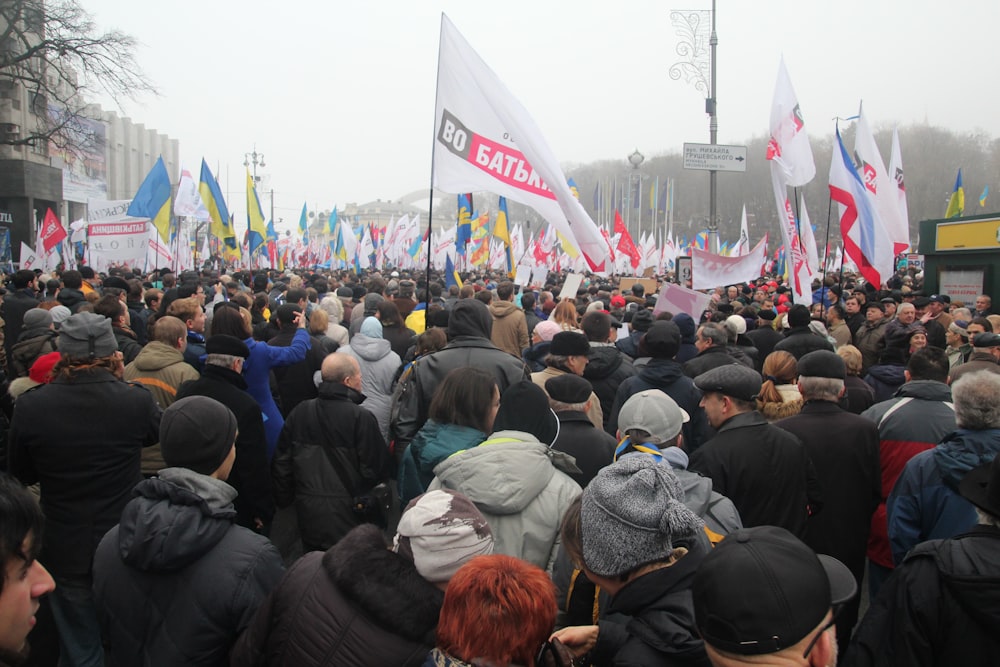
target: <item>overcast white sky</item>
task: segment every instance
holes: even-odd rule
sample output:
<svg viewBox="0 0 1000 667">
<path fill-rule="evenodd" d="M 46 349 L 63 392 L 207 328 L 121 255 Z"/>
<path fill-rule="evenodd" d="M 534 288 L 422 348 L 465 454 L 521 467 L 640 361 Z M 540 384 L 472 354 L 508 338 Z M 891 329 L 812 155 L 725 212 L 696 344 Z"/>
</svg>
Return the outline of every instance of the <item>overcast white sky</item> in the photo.
<svg viewBox="0 0 1000 667">
<path fill-rule="evenodd" d="M 203 155 L 216 174 L 240 225 L 245 224 L 243 157 L 255 147 L 264 153 L 279 216 L 289 226 L 296 223 L 303 201 L 321 209 L 352 202 L 393 199 L 429 186 L 439 28 L 442 10 L 527 108 L 564 166 L 604 159 L 622 159 L 637 148 L 648 156 L 679 150 L 684 142 L 709 142 L 703 95 L 692 84 L 671 80 L 667 70 L 680 59 L 670 9 L 710 9 L 710 0 L 543 1 L 375 0 L 368 2 L 297 0 L 175 0 L 169 4 L 105 0 L 80 0 L 102 27 L 118 27 L 141 41 L 138 59 L 162 95 L 126 106 L 125 114 L 180 141 L 182 164 L 196 175 Z M 1000 25 L 1000 3 L 990 0 L 841 0 L 834 2 L 791 0 L 717 0 L 719 143 L 737 143 L 766 132 L 779 59 L 783 54 L 811 136 L 831 136 L 834 116 L 853 116 L 862 98 L 875 127 L 926 121 L 958 132 L 980 130 L 1000 135 L 995 68 L 996 25 Z M 904 164 L 907 138 L 901 136 Z"/>
</svg>

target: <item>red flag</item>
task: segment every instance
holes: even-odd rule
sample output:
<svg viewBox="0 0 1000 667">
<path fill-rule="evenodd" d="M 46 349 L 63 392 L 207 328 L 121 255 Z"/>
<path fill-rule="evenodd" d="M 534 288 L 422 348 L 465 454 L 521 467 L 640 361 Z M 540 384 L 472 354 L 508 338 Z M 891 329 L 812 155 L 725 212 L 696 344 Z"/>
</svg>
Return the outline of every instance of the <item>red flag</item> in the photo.
<svg viewBox="0 0 1000 667">
<path fill-rule="evenodd" d="M 45 252 L 49 252 L 67 237 L 67 232 L 49 207 L 46 212 L 40 233 L 41 238 Z"/>
<path fill-rule="evenodd" d="M 620 214 L 616 209 L 615 216 L 615 220 L 614 233 L 620 235 L 616 250 L 627 255 L 630 259 L 630 263 L 633 269 L 637 268 L 640 262 L 641 258 L 640 254 L 636 248 L 632 239 L 621 218 Z"/>
</svg>

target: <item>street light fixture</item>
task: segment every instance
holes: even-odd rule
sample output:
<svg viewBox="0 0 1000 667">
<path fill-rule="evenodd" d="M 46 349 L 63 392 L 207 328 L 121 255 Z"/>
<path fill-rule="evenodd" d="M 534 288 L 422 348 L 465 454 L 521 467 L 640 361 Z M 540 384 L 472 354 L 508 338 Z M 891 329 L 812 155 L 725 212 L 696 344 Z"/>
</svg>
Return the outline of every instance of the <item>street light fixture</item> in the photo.
<svg viewBox="0 0 1000 667">
<path fill-rule="evenodd" d="M 256 152 L 256 147 L 255 143 L 252 153 L 245 153 L 245 157 L 243 165 L 247 167 L 253 166 L 253 178 L 256 185 L 260 180 L 257 174 L 257 166 L 263 167 L 267 166 L 264 161 L 264 154 Z"/>
<path fill-rule="evenodd" d="M 630 223 L 630 216 L 632 208 L 638 208 L 638 213 L 637 234 L 641 234 L 641 197 L 642 177 L 638 170 L 645 159 L 644 155 L 636 149 L 627 159 L 633 170 L 629 177 L 629 196 L 631 199 L 633 193 L 637 194 L 636 201 L 630 201 L 628 207 L 626 214 L 626 226 L 628 227 Z M 632 181 L 633 175 L 637 182 L 634 191 L 632 187 Z"/>
</svg>

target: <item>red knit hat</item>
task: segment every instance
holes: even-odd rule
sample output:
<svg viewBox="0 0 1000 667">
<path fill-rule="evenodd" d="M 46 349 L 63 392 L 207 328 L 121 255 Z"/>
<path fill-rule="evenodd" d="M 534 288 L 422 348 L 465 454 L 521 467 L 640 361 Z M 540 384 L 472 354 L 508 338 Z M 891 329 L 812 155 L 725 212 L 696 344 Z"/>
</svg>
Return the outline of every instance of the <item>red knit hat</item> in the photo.
<svg viewBox="0 0 1000 667">
<path fill-rule="evenodd" d="M 41 384 L 45 384 L 50 382 L 52 378 L 52 371 L 57 362 L 61 359 L 61 355 L 57 350 L 38 357 L 29 370 L 29 377 L 35 382 Z"/>
</svg>

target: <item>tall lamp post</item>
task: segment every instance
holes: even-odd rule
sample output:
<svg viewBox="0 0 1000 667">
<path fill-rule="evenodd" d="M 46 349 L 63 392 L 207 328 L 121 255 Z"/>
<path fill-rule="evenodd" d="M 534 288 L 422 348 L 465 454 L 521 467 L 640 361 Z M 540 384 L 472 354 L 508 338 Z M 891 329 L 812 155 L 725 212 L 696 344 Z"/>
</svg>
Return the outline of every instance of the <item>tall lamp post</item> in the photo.
<svg viewBox="0 0 1000 667">
<path fill-rule="evenodd" d="M 629 182 L 630 198 L 633 191 L 639 193 L 634 203 L 630 203 L 629 210 L 634 207 L 638 208 L 638 222 L 636 230 L 637 235 L 641 235 L 641 175 L 639 172 L 639 168 L 644 161 L 645 157 L 636 149 L 627 159 L 633 170 L 630 175 Z M 632 188 L 632 177 L 634 176 L 637 182 L 634 191 Z"/>
<path fill-rule="evenodd" d="M 712 0 L 712 10 L 675 10 L 670 13 L 671 22 L 679 39 L 675 51 L 683 59 L 670 66 L 668 73 L 672 80 L 684 79 L 698 90 L 706 94 L 705 111 L 709 116 L 710 144 L 716 145 L 718 129 L 716 75 L 716 53 L 718 42 L 716 30 L 716 2 Z M 710 174 L 710 208 L 708 222 L 709 249 L 713 252 L 718 252 L 717 172 L 712 170 Z"/>
<path fill-rule="evenodd" d="M 265 167 L 264 154 L 258 153 L 255 144 L 251 153 L 245 153 L 244 167 L 252 167 L 252 176 L 255 189 L 260 183 L 261 179 L 257 174 L 257 166 Z M 270 221 L 274 224 L 274 191 L 272 187 L 270 190 Z"/>
</svg>

